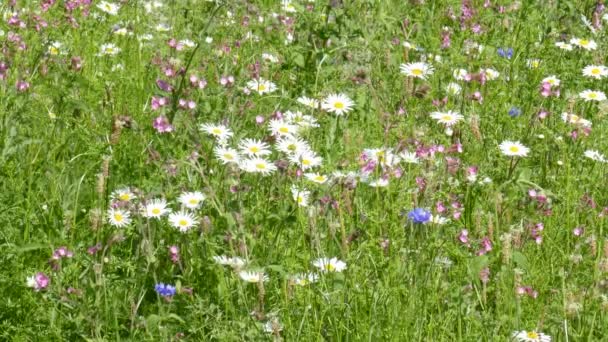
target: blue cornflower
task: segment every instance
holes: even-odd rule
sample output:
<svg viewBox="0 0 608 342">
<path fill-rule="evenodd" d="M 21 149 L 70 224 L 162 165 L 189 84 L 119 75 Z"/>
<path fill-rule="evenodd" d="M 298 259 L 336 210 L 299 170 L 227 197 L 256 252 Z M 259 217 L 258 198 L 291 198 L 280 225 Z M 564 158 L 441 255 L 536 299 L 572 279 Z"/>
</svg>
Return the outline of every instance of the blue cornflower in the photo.
<svg viewBox="0 0 608 342">
<path fill-rule="evenodd" d="M 504 58 L 511 59 L 513 55 L 513 49 L 511 48 L 506 49 L 506 50 L 502 48 L 498 48 L 497 51 L 498 55 Z"/>
<path fill-rule="evenodd" d="M 160 295 L 164 297 L 170 297 L 176 294 L 176 288 L 173 286 L 168 284 L 160 283 L 155 285 L 155 291 Z"/>
<path fill-rule="evenodd" d="M 429 211 L 422 208 L 415 208 L 408 213 L 408 219 L 414 223 L 418 224 L 422 224 L 427 222 L 430 221 L 431 217 L 431 213 Z"/>
<path fill-rule="evenodd" d="M 521 110 L 519 108 L 515 107 L 511 107 L 508 113 L 512 118 L 519 117 L 517 116 L 521 115 Z"/>
</svg>

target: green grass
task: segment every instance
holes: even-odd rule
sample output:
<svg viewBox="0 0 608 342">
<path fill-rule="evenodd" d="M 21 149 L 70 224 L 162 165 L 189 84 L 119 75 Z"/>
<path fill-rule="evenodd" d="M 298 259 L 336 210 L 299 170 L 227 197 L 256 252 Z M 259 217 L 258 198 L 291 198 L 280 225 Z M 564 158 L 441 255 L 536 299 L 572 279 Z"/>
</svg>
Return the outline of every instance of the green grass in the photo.
<svg viewBox="0 0 608 342">
<path fill-rule="evenodd" d="M 87 17 L 78 9 L 71 13 L 78 26 L 72 25 L 61 1 L 42 13 L 38 2 L 18 1 L 24 28 L 8 25 L 11 9 L 2 3 L 2 61 L 8 65 L 0 91 L 0 340 L 15 341 L 260 341 L 507 341 L 515 331 L 538 330 L 558 341 L 601 341 L 607 336 L 608 272 L 606 163 L 583 156 L 588 149 L 608 154 L 607 103 L 585 102 L 578 95 L 585 89 L 607 91 L 606 82 L 582 76 L 584 66 L 606 64 L 606 20 L 594 35 L 579 17 L 593 18 L 594 1 L 494 2 L 490 8 L 475 0 L 475 15 L 461 31 L 459 1 L 296 1 L 296 13 L 285 13 L 277 1 L 225 2 L 175 0 L 147 14 L 142 0 L 122 4 L 116 16 L 105 14 L 93 4 Z M 300 135 L 324 161 L 314 172 L 359 171 L 366 163 L 359 158 L 365 148 L 387 148 L 396 153 L 441 145 L 447 150 L 425 157 L 417 164 L 400 163 L 401 178 L 391 176 L 388 187 L 333 181 L 320 185 L 297 176 L 294 164 L 265 177 L 223 164 L 213 155 L 217 142 L 199 129 L 200 124 L 225 122 L 234 132 L 229 145 L 236 148 L 241 138 L 256 138 L 274 144 L 266 125 L 274 113 L 291 110 L 313 115 L 320 125 Z M 145 219 L 131 207 L 132 224 L 122 228 L 109 225 L 107 214 L 113 191 L 129 186 L 141 199 L 166 198 L 172 210 L 179 210 L 178 196 L 184 191 L 201 191 L 207 198 L 195 212 L 200 224 L 182 234 L 165 220 Z M 295 100 L 303 95 L 321 100 L 331 93 L 344 93 L 354 101 L 354 109 L 344 116 L 304 107 Z M 316 270 L 312 263 L 319 257 L 336 257 L 348 264 L 344 272 L 321 274 L 317 283 L 295 287 L 289 276 Z M 270 279 L 262 285 L 244 282 L 232 268 L 215 264 L 213 255 L 237 256 L 248 260 L 247 271 L 263 269 Z M 441 62 L 428 60 L 436 70 L 425 80 L 408 78 L 399 71 L 400 64 L 422 61 L 426 54 L 441 55 Z M 485 67 L 498 71 L 501 76 L 484 84 L 454 80 L 453 71 L 461 67 L 473 73 Z M 259 76 L 275 83 L 278 91 L 265 95 L 243 92 L 258 62 Z M 450 219 L 446 224 L 415 225 L 407 219 L 409 210 L 419 207 Z M 465 115 L 449 137 L 428 113 L 449 110 Z M 527 157 L 512 159 L 502 155 L 497 145 L 506 140 L 520 141 L 531 150 Z M 574 37 L 593 39 L 598 49 L 563 51 L 554 44 Z M 561 80 L 560 97 L 541 97 L 541 80 L 553 74 Z M 293 184 L 311 190 L 309 207 L 298 207 L 289 190 Z M 26 286 L 26 278 L 43 271 L 50 279 L 49 287 L 38 292 Z M 562 112 L 574 113 L 593 122 L 590 133 L 561 119 Z M 156 133 L 151 122 L 161 113 L 172 121 L 174 132 Z M 155 283 L 175 284 L 178 293 L 167 301 L 155 292 Z M 63 245 L 75 254 L 51 267 L 50 256 Z M 192 40 L 197 47 L 178 51 L 168 46 L 170 38 Z M 123 51 L 114 56 L 98 56 L 101 44 L 112 42 Z M 168 78 L 162 69 L 172 60 L 188 71 Z M 156 111 L 151 108 L 152 96 L 170 98 L 173 103 Z M 264 331 L 264 323 L 278 319 L 283 330 L 272 334 Z M 209 82 L 203 90 L 189 86 L 191 73 Z M 530 227 L 543 223 L 542 244 L 534 242 Z M 527 194 L 530 188 L 546 195 L 549 202 L 541 205 Z M 454 81 L 463 87 L 459 96 L 448 95 L 444 87 Z M 197 102 L 194 110 L 179 109 L 176 100 L 183 98 Z M 173 93 L 162 92 L 155 83 L 158 78 L 170 82 Z M 451 32 L 451 47 L 441 48 L 443 27 Z M 60 55 L 49 54 L 48 46 L 53 40 L 62 43 Z M 169 246 L 180 248 L 180 263 L 170 261 Z M 467 180 L 468 166 L 478 166 L 477 182 Z M 514 48 L 512 59 L 499 57 L 497 48 Z M 274 146 L 268 160 L 288 160 Z M 8 37 L 15 32 L 28 47 L 24 50 Z M 126 28 L 132 35 L 112 35 L 114 25 Z M 516 291 L 525 286 L 538 293 L 536 299 Z M 262 52 L 279 57 L 279 63 L 263 62 Z M 483 255 L 478 255 L 485 237 L 493 247 Z M 28 91 L 18 91 L 15 85 L 20 79 L 29 82 Z M 220 78 L 233 75 L 234 86 L 221 86 Z M 35 13 L 49 24 L 37 32 Z M 154 29 L 161 21 L 173 27 L 168 33 Z M 463 229 L 467 229 L 470 247 L 458 240 Z M 283 23 L 271 13 L 293 17 L 293 23 Z M 447 96 L 448 103 L 439 109 L 432 103 Z M 529 59 L 541 59 L 538 69 L 528 67 Z M 80 57 L 82 69 L 73 68 L 71 58 Z M 375 180 L 384 173 L 378 166 L 370 173 Z M 512 106 L 521 109 L 521 116 L 509 117 Z M 100 251 L 91 255 L 86 249 L 100 243 Z M 484 283 L 479 273 L 488 269 L 490 278 Z M 483 31 L 475 35 L 470 26 L 478 23 Z M 572 234 L 575 227 L 584 227 L 581 237 Z M 482 102 L 470 98 L 477 91 L 484 97 Z M 542 109 L 551 114 L 543 120 L 537 116 Z M 293 32 L 294 42 L 285 43 L 288 31 Z M 462 153 L 449 149 L 460 142 Z M 421 49 L 404 48 L 405 41 Z M 438 201 L 448 208 L 438 213 Z M 138 39 L 150 33 L 149 42 Z M 266 120 L 256 125 L 256 115 Z"/>
</svg>

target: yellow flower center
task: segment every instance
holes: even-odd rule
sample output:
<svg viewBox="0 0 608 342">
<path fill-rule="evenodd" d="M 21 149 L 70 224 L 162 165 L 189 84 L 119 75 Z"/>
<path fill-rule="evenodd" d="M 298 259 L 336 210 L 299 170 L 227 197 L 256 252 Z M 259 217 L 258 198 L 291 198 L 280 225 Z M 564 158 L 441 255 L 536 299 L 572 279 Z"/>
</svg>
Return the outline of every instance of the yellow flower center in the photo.
<svg viewBox="0 0 608 342">
<path fill-rule="evenodd" d="M 216 135 L 220 135 L 222 133 L 221 129 L 217 128 L 213 128 L 212 131 L 212 133 Z"/>
<path fill-rule="evenodd" d="M 453 120 L 453 117 L 450 115 L 443 115 L 441 118 L 442 121 L 444 121 L 448 122 Z"/>
<path fill-rule="evenodd" d="M 107 53 L 112 53 L 114 50 L 115 49 L 111 47 L 107 47 L 106 50 Z"/>
<path fill-rule="evenodd" d="M 131 194 L 125 193 L 119 195 L 119 199 L 123 201 L 127 201 L 130 200 L 131 196 L 129 195 Z"/>
<path fill-rule="evenodd" d="M 315 176 L 314 180 L 319 181 L 317 182 L 321 182 L 325 181 L 325 176 L 321 175 L 317 175 L 319 176 Z"/>
<path fill-rule="evenodd" d="M 539 334 L 533 331 L 531 331 L 526 333 L 526 336 L 531 339 L 537 339 L 539 338 Z"/>
<path fill-rule="evenodd" d="M 591 74 L 595 75 L 599 75 L 601 72 L 599 68 L 595 68 L 591 70 Z"/>
<path fill-rule="evenodd" d="M 265 170 L 266 168 L 266 164 L 262 163 L 259 163 L 255 164 L 256 169 L 261 170 Z"/>
<path fill-rule="evenodd" d="M 571 114 L 571 121 L 574 123 L 578 122 L 581 119 L 578 116 L 573 114 L 572 116 Z"/>
<path fill-rule="evenodd" d="M 188 202 L 189 204 L 194 205 L 198 204 L 199 200 L 195 199 L 190 199 Z"/>
<path fill-rule="evenodd" d="M 118 222 L 122 222 L 124 218 L 122 214 L 118 213 L 115 213 L 114 216 L 115 221 Z"/>
<path fill-rule="evenodd" d="M 179 225 L 182 226 L 186 226 L 188 225 L 188 221 L 184 219 L 180 219 L 178 222 Z"/>
<path fill-rule="evenodd" d="M 59 51 L 56 47 L 50 47 L 49 50 L 50 54 L 55 55 L 56 55 L 60 52 Z"/>
<path fill-rule="evenodd" d="M 234 158 L 232 154 L 226 153 L 222 156 L 226 159 L 229 160 L 233 160 Z"/>
<path fill-rule="evenodd" d="M 151 211 L 151 213 L 155 215 L 159 215 L 161 211 L 159 208 L 153 208 Z"/>
<path fill-rule="evenodd" d="M 413 75 L 418 76 L 422 75 L 423 73 L 424 72 L 420 69 L 412 69 L 411 71 Z"/>
<path fill-rule="evenodd" d="M 298 203 L 300 204 L 304 202 L 304 198 L 302 196 L 298 196 L 297 199 L 297 203 Z"/>
<path fill-rule="evenodd" d="M 256 146 L 251 146 L 249 149 L 250 152 L 255 153 L 259 152 L 261 150 Z"/>
<path fill-rule="evenodd" d="M 517 146 L 512 146 L 508 149 L 512 152 L 515 153 L 519 152 L 519 147 Z"/>
<path fill-rule="evenodd" d="M 257 90 L 261 92 L 261 91 L 265 91 L 266 90 L 266 86 L 263 84 L 259 84 Z"/>
<path fill-rule="evenodd" d="M 335 108 L 338 109 L 343 109 L 345 107 L 344 103 L 340 102 L 335 102 L 334 105 Z"/>
<path fill-rule="evenodd" d="M 278 130 L 279 132 L 284 133 L 289 133 L 289 129 L 286 127 L 280 127 Z"/>
<path fill-rule="evenodd" d="M 307 166 L 310 165 L 311 165 L 311 161 L 307 159 L 303 159 L 305 160 L 302 160 L 302 164 Z"/>
<path fill-rule="evenodd" d="M 592 99 L 593 99 L 597 98 L 597 94 L 595 93 L 589 93 L 588 97 Z"/>
<path fill-rule="evenodd" d="M 112 8 L 108 3 L 107 5 L 106 3 L 105 8 L 107 11 L 111 11 L 112 9 Z"/>
<path fill-rule="evenodd" d="M 325 265 L 324 266 L 325 270 L 332 272 L 336 270 L 335 266 L 333 264 L 329 263 Z"/>
<path fill-rule="evenodd" d="M 585 39 L 581 40 L 579 41 L 581 42 L 579 42 L 581 46 L 585 46 L 589 45 L 589 41 Z"/>
</svg>

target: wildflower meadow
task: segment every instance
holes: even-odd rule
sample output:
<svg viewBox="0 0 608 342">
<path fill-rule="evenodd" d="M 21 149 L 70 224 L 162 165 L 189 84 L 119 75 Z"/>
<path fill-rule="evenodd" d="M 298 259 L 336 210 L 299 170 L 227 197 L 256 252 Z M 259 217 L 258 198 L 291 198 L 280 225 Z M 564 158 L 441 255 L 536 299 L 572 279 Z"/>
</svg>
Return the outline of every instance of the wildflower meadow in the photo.
<svg viewBox="0 0 608 342">
<path fill-rule="evenodd" d="M 0 10 L 0 341 L 608 341 L 608 11 L 603 0 L 547 1 L 478 0 L 2 0 Z"/>
</svg>

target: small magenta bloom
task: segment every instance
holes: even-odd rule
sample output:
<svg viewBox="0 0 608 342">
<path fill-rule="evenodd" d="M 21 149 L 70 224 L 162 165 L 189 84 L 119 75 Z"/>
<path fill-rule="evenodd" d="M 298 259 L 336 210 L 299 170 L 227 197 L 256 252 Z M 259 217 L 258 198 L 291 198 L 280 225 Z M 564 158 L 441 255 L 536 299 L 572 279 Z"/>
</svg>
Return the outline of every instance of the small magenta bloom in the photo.
<svg viewBox="0 0 608 342">
<path fill-rule="evenodd" d="M 176 292 L 176 288 L 169 284 L 159 283 L 155 285 L 155 291 L 160 295 L 164 297 L 172 297 Z"/>
<path fill-rule="evenodd" d="M 422 208 L 415 208 L 408 213 L 408 219 L 414 223 L 419 224 L 423 224 L 430 221 L 431 217 L 431 213 L 428 211 Z"/>
<path fill-rule="evenodd" d="M 171 125 L 166 117 L 161 115 L 153 120 L 153 125 L 154 129 L 156 129 L 158 133 L 163 133 L 172 132 L 175 128 Z"/>
<path fill-rule="evenodd" d="M 32 288 L 36 291 L 44 290 L 45 289 L 49 286 L 50 282 L 50 278 L 40 271 L 33 276 L 27 278 L 27 286 Z"/>
</svg>

